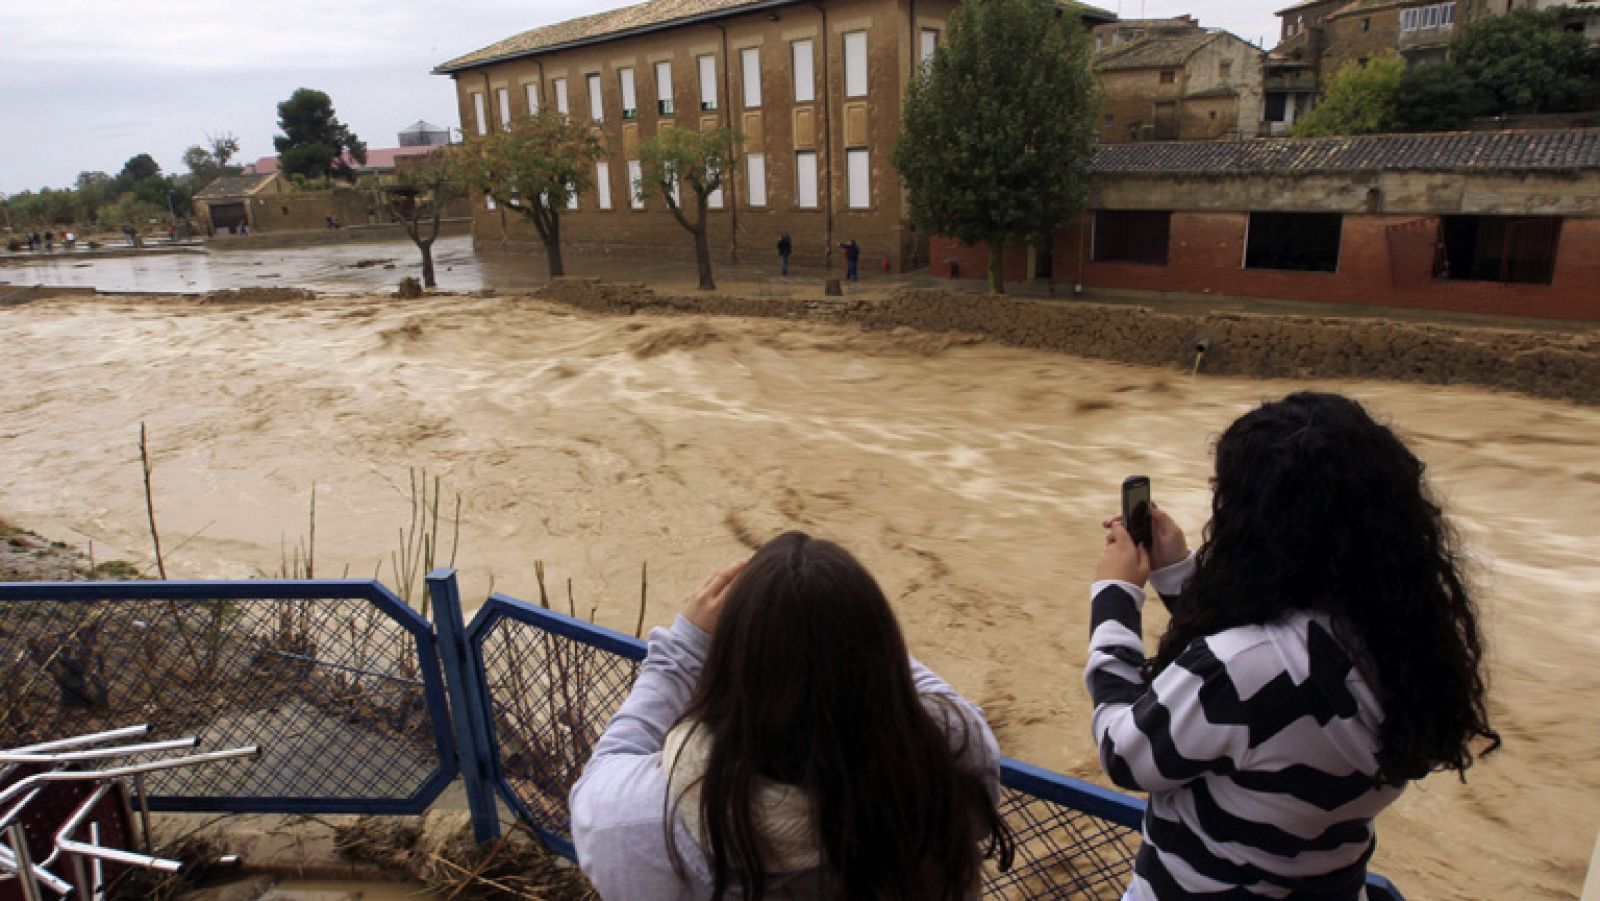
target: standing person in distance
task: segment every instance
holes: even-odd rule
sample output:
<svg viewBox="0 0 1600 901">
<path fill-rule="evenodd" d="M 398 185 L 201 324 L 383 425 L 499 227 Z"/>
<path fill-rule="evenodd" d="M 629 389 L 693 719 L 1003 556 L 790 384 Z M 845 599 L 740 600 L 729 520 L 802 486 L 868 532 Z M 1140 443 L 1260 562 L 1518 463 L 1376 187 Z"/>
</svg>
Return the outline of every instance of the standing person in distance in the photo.
<svg viewBox="0 0 1600 901">
<path fill-rule="evenodd" d="M 844 248 L 847 266 L 846 279 L 852 281 L 857 281 L 860 250 L 858 243 L 853 238 L 848 241 L 839 243 L 837 247 Z"/>
<path fill-rule="evenodd" d="M 573 841 L 583 870 L 603 899 L 881 899 L 885 901 L 934 901 L 976 898 L 986 854 L 1010 867 L 1011 834 L 997 811 L 1000 752 L 981 711 L 909 656 L 892 610 L 871 574 L 840 546 L 791 531 L 766 544 L 751 559 L 715 574 L 694 594 L 671 628 L 652 630 L 646 658 L 630 695 L 604 732 L 571 796 Z"/>
<path fill-rule="evenodd" d="M 1126 900 L 1274 898 L 1360 899 L 1375 842 L 1374 819 L 1409 783 L 1439 769 L 1465 774 L 1482 739 L 1486 755 L 1500 744 L 1488 721 L 1482 647 L 1475 605 L 1462 581 L 1452 532 L 1426 486 L 1423 463 L 1356 402 L 1338 395 L 1304 392 L 1264 405 L 1234 421 L 1217 443 L 1212 516 L 1203 546 L 1190 556 L 1181 528 L 1152 505 L 1153 541 L 1148 548 L 1134 544 L 1119 519 L 1108 520 L 1106 546 L 1095 571 L 1087 683 L 1094 703 L 1093 732 L 1106 773 L 1122 788 L 1150 793 L 1140 849 Z M 1147 576 L 1173 615 L 1153 660 L 1144 660 L 1140 612 Z"/>
<path fill-rule="evenodd" d="M 792 242 L 789 233 L 783 233 L 778 240 L 777 245 L 777 251 L 780 258 L 780 275 L 787 276 L 789 259 L 792 249 Z"/>
</svg>

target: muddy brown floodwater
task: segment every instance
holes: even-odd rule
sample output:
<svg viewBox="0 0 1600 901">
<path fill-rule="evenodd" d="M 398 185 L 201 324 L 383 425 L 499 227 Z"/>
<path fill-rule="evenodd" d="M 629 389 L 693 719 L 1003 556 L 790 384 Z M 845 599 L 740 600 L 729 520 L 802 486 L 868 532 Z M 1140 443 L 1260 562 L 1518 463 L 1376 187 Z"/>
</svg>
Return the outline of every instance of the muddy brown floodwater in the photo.
<svg viewBox="0 0 1600 901">
<path fill-rule="evenodd" d="M 1087 580 L 1123 475 L 1149 473 L 1157 496 L 1196 537 L 1208 505 L 1209 443 L 1240 412 L 1307 383 L 1200 377 L 910 334 L 786 322 L 698 318 L 600 318 L 526 300 L 437 297 L 404 305 L 383 298 L 327 299 L 275 307 L 71 300 L 0 309 L 6 376 L 0 383 L 0 514 L 56 538 L 142 559 L 147 543 L 136 446 L 139 421 L 150 425 L 158 512 L 174 575 L 227 578 L 277 570 L 282 544 L 304 534 L 308 490 L 318 488 L 318 574 L 369 574 L 390 555 L 408 515 L 407 468 L 426 467 L 465 496 L 459 561 L 468 598 L 494 589 L 534 598 L 534 560 L 545 560 L 553 589 L 572 578 L 581 612 L 596 604 L 602 624 L 632 630 L 641 561 L 650 563 L 649 623 L 666 623 L 700 577 L 786 527 L 840 540 L 873 568 L 897 607 L 915 652 L 985 707 L 1008 754 L 1101 782 L 1088 729 L 1089 703 L 1080 679 L 1087 628 Z M 1492 643 L 1494 714 L 1506 748 L 1473 769 L 1467 784 L 1439 775 L 1411 789 L 1381 819 L 1375 865 L 1414 898 L 1576 898 L 1600 819 L 1600 701 L 1599 409 L 1476 390 L 1373 383 L 1320 383 L 1357 396 L 1397 427 L 1421 455 L 1466 540 Z"/>
</svg>

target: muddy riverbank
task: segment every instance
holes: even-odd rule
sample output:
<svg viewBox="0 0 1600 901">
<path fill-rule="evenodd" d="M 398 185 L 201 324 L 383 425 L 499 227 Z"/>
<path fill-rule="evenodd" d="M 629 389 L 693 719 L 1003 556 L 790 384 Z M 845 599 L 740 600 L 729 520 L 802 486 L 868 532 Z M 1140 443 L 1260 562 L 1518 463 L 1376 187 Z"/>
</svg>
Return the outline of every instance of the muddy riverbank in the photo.
<svg viewBox="0 0 1600 901">
<path fill-rule="evenodd" d="M 551 585 L 571 576 L 580 605 L 598 604 L 601 623 L 632 631 L 640 561 L 651 565 L 647 623 L 666 623 L 701 576 L 785 527 L 837 538 L 871 566 L 895 604 L 915 652 L 985 707 L 1010 755 L 1098 781 L 1081 673 L 1087 622 L 1086 581 L 1122 476 L 1148 473 L 1162 502 L 1197 536 L 1207 508 L 1210 440 L 1258 400 L 1310 386 L 1351 392 L 1395 425 L 1418 451 L 1465 538 L 1491 641 L 1494 715 L 1507 746 L 1473 770 L 1466 786 L 1439 776 L 1411 789 L 1380 821 L 1376 867 L 1415 897 L 1576 898 L 1600 819 L 1600 762 L 1593 753 L 1593 699 L 1600 695 L 1600 566 L 1593 557 L 1600 504 L 1600 409 L 1476 388 L 1326 378 L 1250 379 L 1093 360 L 968 337 L 796 319 L 604 315 L 529 298 L 433 297 L 405 303 L 374 296 L 231 305 L 73 298 L 0 309 L 10 378 L 0 381 L 0 512 L 50 538 L 142 563 L 147 542 L 137 450 L 138 422 L 150 428 L 159 514 L 174 576 L 245 576 L 277 569 L 281 547 L 303 534 L 310 485 L 318 486 L 318 572 L 369 575 L 387 560 L 408 514 L 408 469 L 425 465 L 464 497 L 460 556 L 465 596 L 535 595 L 534 561 L 545 560 Z"/>
</svg>

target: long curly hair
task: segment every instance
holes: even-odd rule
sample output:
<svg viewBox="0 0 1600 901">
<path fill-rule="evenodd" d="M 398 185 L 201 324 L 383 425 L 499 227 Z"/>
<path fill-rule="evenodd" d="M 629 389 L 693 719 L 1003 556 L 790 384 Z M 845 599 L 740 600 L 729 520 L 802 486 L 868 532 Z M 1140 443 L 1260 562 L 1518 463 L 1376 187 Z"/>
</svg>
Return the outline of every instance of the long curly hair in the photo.
<svg viewBox="0 0 1600 901">
<path fill-rule="evenodd" d="M 1477 607 L 1463 582 L 1454 535 L 1426 485 L 1424 465 L 1389 428 L 1375 421 L 1359 403 L 1336 394 L 1303 392 L 1263 405 L 1235 421 L 1217 442 L 1212 517 L 1197 556 L 1197 571 L 1178 600 L 1150 668 L 1152 676 L 1174 662 L 1191 641 L 1237 626 L 1268 622 L 1296 609 L 1328 613 L 1352 657 L 1379 695 L 1384 714 L 1377 757 L 1377 781 L 1394 786 L 1442 768 L 1463 773 L 1473 763 L 1476 740 L 1487 739 L 1484 755 L 1499 747 L 1500 739 L 1489 723 Z"/>
<path fill-rule="evenodd" d="M 979 885 L 983 857 L 994 856 L 1005 870 L 1013 858 L 1012 834 L 986 790 L 983 776 L 961 764 L 968 743 L 982 740 L 977 734 L 948 734 L 925 707 L 914 685 L 904 638 L 887 600 L 869 572 L 839 545 L 791 531 L 762 546 L 729 589 L 697 686 L 681 721 L 692 720 L 711 735 L 711 752 L 701 785 L 701 816 L 708 842 L 705 849 L 718 901 L 733 893 L 757 901 L 767 894 L 772 876 L 763 860 L 763 839 L 751 805 L 761 781 L 797 786 L 811 800 L 826 879 L 838 897 L 895 901 L 935 901 L 968 898 Z M 666 836 L 675 869 L 682 874 L 669 797 Z M 950 725 L 961 721 L 952 709 L 938 714 Z"/>
</svg>

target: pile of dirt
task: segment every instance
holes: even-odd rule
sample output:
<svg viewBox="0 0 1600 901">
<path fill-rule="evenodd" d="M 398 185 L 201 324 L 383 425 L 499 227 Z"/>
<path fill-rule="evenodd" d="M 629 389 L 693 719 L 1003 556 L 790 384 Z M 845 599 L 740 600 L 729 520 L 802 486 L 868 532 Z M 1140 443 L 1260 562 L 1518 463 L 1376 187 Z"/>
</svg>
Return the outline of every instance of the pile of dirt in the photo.
<svg viewBox="0 0 1600 901">
<path fill-rule="evenodd" d="M 126 561 L 116 560 L 96 562 L 89 558 L 85 551 L 59 542 L 49 541 L 32 532 L 17 528 L 0 520 L 0 582 L 57 581 L 87 581 L 128 580 L 141 578 L 139 571 Z"/>
<path fill-rule="evenodd" d="M 1600 342 L 1592 336 L 1364 319 L 1211 312 L 1202 316 L 1165 313 L 1144 307 L 1026 299 L 913 289 L 876 302 L 659 294 L 643 285 L 587 279 L 556 279 L 540 292 L 539 297 L 604 315 L 715 315 L 831 321 L 894 333 L 905 348 L 932 353 L 949 346 L 987 340 L 1014 347 L 1055 351 L 1089 358 L 1190 370 L 1198 363 L 1200 373 L 1268 378 L 1371 378 L 1444 385 L 1474 385 L 1600 404 Z M 910 331 L 951 338 L 910 340 Z"/>
<path fill-rule="evenodd" d="M 206 304 L 242 304 L 283 303 L 315 299 L 315 292 L 305 289 L 285 287 L 259 287 L 222 290 L 210 292 L 200 297 L 198 302 Z"/>
</svg>

